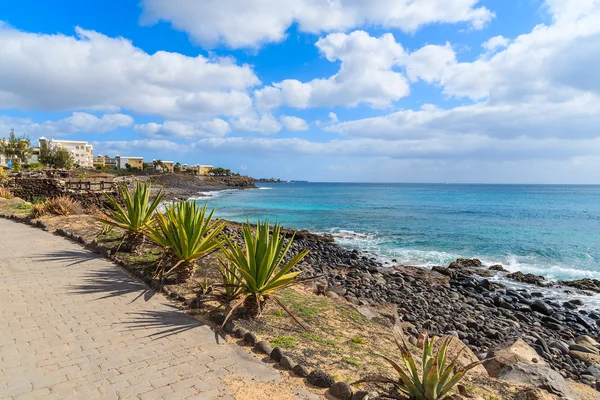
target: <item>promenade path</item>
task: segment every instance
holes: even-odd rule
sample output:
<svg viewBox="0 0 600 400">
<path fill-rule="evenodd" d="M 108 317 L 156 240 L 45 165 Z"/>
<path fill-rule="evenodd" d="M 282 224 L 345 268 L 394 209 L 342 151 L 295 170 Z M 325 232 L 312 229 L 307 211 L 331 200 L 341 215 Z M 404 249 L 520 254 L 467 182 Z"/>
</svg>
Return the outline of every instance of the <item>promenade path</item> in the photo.
<svg viewBox="0 0 600 400">
<path fill-rule="evenodd" d="M 77 245 L 55 235 L 11 221 L 0 219 L 0 399 L 168 399 L 234 399 L 227 383 L 239 376 L 252 383 L 267 382 L 266 387 L 281 385 L 282 376 L 279 372 L 238 346 L 226 342 L 202 323 L 188 316 L 167 300 L 136 281 L 112 264 Z M 272 398 L 315 398 L 299 389 Z M 247 398 L 268 398 L 257 393 Z"/>
</svg>

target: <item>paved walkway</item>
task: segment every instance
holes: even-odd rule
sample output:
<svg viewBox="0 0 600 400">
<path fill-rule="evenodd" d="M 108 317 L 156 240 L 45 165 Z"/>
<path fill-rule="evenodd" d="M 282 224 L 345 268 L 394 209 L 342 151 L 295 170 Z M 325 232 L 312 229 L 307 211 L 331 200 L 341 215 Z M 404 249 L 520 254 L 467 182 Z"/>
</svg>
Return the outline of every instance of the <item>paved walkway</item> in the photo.
<svg viewBox="0 0 600 400">
<path fill-rule="evenodd" d="M 0 219 L 0 399 L 127 399 L 231 399 L 222 377 L 246 377 L 250 380 L 270 382 L 282 379 L 280 373 L 237 346 L 223 342 L 206 326 L 184 314 L 166 300 L 135 281 L 113 265 L 63 238 L 20 224 Z"/>
</svg>

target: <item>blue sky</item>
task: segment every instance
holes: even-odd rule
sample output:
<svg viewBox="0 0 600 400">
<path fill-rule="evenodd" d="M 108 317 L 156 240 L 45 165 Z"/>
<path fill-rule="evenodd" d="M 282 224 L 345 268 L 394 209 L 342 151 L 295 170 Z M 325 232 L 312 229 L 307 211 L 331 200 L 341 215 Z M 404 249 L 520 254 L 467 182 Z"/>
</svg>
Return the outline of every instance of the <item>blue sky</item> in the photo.
<svg viewBox="0 0 600 400">
<path fill-rule="evenodd" d="M 595 67 L 600 58 L 600 0 L 458 0 L 451 2 L 440 0 L 276 0 L 244 1 L 237 0 L 45 1 L 24 0 L 0 5 L 0 122 L 0 129 L 26 135 L 89 140 L 97 152 L 222 166 L 258 177 L 338 181 L 541 183 L 600 183 L 599 74 Z"/>
</svg>

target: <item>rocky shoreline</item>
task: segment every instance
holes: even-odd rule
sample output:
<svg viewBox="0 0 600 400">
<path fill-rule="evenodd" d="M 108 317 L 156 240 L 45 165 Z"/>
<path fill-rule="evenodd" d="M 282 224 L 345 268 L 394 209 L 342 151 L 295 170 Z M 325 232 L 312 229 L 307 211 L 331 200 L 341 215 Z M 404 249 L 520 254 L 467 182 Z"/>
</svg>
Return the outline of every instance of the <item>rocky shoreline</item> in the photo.
<svg viewBox="0 0 600 400">
<path fill-rule="evenodd" d="M 446 267 L 427 268 L 398 265 L 385 266 L 371 254 L 343 248 L 334 242 L 332 237 L 300 232 L 293 245 L 293 250 L 310 249 L 310 253 L 298 268 L 303 272 L 302 277 L 316 277 L 316 290 L 330 297 L 342 297 L 359 308 L 372 308 L 384 304 L 394 304 L 398 313 L 394 317 L 401 321 L 414 341 L 422 330 L 434 335 L 447 334 L 457 337 L 464 343 L 482 360 L 492 357 L 496 350 L 509 346 L 520 339 L 532 347 L 549 366 L 565 378 L 570 378 L 600 390 L 600 345 L 596 342 L 600 334 L 600 310 L 591 311 L 582 308 L 584 302 L 578 299 L 559 301 L 539 288 L 543 286 L 563 288 L 568 294 L 576 291 L 581 294 L 592 295 L 598 293 L 600 281 L 588 279 L 550 284 L 541 277 L 519 273 L 508 274 L 500 264 L 487 269 L 477 259 L 459 259 Z M 524 287 L 511 290 L 492 278 L 500 274 L 505 278 L 522 282 Z"/>
</svg>

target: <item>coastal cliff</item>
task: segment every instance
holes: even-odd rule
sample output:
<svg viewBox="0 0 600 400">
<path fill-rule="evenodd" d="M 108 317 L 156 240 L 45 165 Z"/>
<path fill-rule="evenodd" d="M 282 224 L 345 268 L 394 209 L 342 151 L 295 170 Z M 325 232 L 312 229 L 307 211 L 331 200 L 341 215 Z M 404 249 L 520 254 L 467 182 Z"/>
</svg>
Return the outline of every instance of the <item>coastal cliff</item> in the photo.
<svg viewBox="0 0 600 400">
<path fill-rule="evenodd" d="M 162 174 L 151 176 L 149 179 L 155 190 L 162 189 L 167 199 L 184 199 L 197 197 L 201 196 L 201 192 L 234 189 L 249 189 L 256 188 L 255 182 L 253 178 L 246 176 L 200 176 L 181 174 Z"/>
</svg>

